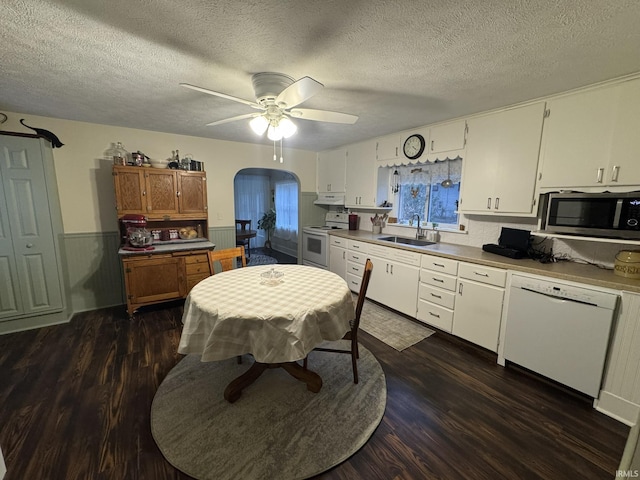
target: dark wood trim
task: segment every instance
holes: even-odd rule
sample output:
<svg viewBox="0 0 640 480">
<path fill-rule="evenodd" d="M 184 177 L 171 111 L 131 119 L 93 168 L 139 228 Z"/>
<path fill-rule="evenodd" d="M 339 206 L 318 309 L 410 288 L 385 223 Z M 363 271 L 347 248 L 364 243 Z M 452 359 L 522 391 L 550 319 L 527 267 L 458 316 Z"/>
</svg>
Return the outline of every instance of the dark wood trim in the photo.
<svg viewBox="0 0 640 480">
<path fill-rule="evenodd" d="M 17 132 L 3 131 L 0 130 L 0 135 L 17 136 L 21 137 L 36 138 L 45 138 L 41 136 L 36 134 Z"/>
</svg>

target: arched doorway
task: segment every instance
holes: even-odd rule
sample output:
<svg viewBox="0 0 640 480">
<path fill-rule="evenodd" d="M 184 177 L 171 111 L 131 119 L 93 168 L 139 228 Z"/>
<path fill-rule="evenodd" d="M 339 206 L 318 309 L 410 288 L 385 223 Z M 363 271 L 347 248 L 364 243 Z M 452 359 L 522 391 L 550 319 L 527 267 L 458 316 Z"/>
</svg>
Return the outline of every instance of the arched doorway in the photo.
<svg viewBox="0 0 640 480">
<path fill-rule="evenodd" d="M 298 259 L 299 229 L 299 205 L 300 183 L 298 178 L 293 173 L 282 170 L 259 168 L 246 168 L 237 172 L 234 178 L 234 207 L 236 219 L 251 220 L 251 228 L 257 231 L 257 236 L 252 242 L 252 248 L 263 249 L 267 238 L 267 233 L 263 230 L 258 229 L 258 222 L 266 212 L 273 208 L 276 212 L 276 229 L 271 234 L 271 246 L 273 251 Z"/>
</svg>

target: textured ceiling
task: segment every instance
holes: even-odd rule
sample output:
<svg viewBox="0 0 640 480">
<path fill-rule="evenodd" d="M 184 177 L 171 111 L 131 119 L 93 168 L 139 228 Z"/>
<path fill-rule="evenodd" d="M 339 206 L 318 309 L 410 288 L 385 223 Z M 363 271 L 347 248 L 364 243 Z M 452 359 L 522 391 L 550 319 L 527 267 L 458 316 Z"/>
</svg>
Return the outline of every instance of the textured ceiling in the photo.
<svg viewBox="0 0 640 480">
<path fill-rule="evenodd" d="M 361 117 L 355 125 L 339 125 L 298 120 L 299 133 L 286 142 L 291 147 L 319 150 L 508 105 L 640 71 L 640 3 L 636 0 L 484 0 L 466 1 L 428 0 L 215 0 L 1 0 L 0 7 L 0 110 L 165 132 L 245 142 L 269 142 L 252 134 L 246 120 L 208 128 L 204 124 L 253 111 L 245 105 L 179 87 L 181 81 L 254 101 L 251 74 L 263 71 L 282 72 L 297 79 L 307 75 L 326 85 L 323 90 L 300 107 L 340 111 Z"/>
</svg>

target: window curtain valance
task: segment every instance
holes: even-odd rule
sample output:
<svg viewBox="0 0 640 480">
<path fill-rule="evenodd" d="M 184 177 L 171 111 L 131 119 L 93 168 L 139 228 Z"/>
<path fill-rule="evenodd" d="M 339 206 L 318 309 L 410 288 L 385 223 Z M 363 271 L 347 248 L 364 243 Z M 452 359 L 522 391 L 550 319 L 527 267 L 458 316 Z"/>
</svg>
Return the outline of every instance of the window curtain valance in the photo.
<svg viewBox="0 0 640 480">
<path fill-rule="evenodd" d="M 406 166 L 389 167 L 392 174 L 397 170 L 398 174 L 398 185 L 404 185 L 423 184 L 428 185 L 435 183 L 440 183 L 446 179 L 449 175 L 449 168 L 451 180 L 455 183 L 459 183 L 461 178 L 462 162 L 462 158 L 458 157 L 453 159 L 431 163 L 418 163 Z"/>
</svg>

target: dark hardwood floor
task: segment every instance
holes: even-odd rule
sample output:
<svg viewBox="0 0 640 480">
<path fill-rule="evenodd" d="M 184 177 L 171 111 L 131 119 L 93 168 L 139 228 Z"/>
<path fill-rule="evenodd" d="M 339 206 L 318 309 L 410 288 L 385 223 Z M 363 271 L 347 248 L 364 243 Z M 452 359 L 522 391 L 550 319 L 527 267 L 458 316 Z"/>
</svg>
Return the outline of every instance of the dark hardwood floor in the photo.
<svg viewBox="0 0 640 480">
<path fill-rule="evenodd" d="M 613 479 L 629 428 L 593 410 L 588 400 L 512 367 L 504 369 L 495 363 L 496 356 L 441 332 L 400 353 L 363 332 L 360 342 L 373 352 L 383 366 L 389 390 L 385 417 L 367 444 L 348 460 L 316 478 L 323 479 Z M 190 479 L 167 463 L 155 445 L 150 432 L 149 411 L 155 391 L 168 372 L 182 358 L 176 352 L 181 330 L 182 307 L 179 303 L 146 309 L 130 322 L 123 307 L 105 309 L 76 315 L 69 324 L 0 336 L 0 442 L 8 469 L 5 480 L 114 479 Z M 321 446 L 309 454 L 322 455 Z"/>
</svg>

